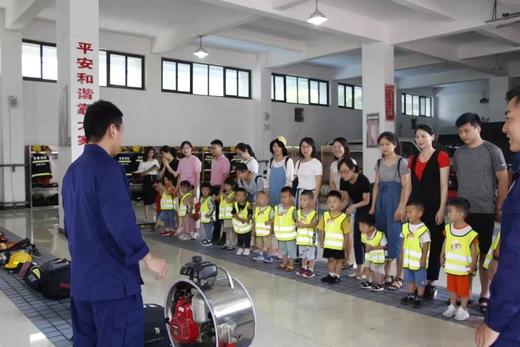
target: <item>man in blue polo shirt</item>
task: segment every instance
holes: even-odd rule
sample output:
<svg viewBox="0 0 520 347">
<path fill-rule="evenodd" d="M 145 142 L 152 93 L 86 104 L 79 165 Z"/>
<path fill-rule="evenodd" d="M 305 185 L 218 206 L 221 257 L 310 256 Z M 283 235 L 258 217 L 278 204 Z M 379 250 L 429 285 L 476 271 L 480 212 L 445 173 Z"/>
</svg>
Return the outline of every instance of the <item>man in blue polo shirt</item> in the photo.
<svg viewBox="0 0 520 347">
<path fill-rule="evenodd" d="M 476 332 L 475 341 L 478 347 L 492 346 L 497 347 L 511 347 L 520 345 L 520 207 L 520 189 L 519 170 L 513 174 L 513 182 L 507 197 L 502 206 L 501 231 L 501 238 L 497 271 L 491 284 L 491 294 L 485 320 Z M 506 119 L 503 129 L 509 139 L 511 152 L 520 152 L 520 85 L 507 92 L 507 98 L 508 104 L 506 114 Z"/>
<path fill-rule="evenodd" d="M 114 104 L 101 100 L 91 105 L 87 110 L 84 120 L 84 129 L 88 142 L 82 155 L 70 165 L 64 178 L 62 191 L 65 225 L 72 262 L 71 277 L 71 312 L 73 324 L 73 343 L 75 347 L 114 346 L 144 346 L 144 313 L 141 292 L 142 280 L 140 274 L 139 262 L 143 260 L 146 267 L 154 273 L 157 279 L 165 278 L 166 264 L 164 260 L 153 257 L 141 236 L 131 202 L 129 187 L 123 168 L 112 158 L 120 149 L 123 134 L 122 113 Z"/>
</svg>

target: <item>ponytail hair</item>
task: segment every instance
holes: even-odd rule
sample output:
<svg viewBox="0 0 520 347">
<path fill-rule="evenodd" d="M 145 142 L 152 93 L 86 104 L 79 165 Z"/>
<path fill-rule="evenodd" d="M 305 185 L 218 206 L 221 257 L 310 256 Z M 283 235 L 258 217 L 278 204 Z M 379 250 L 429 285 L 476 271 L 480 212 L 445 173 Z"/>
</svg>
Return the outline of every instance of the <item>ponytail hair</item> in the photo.
<svg viewBox="0 0 520 347">
<path fill-rule="evenodd" d="M 250 145 L 248 144 L 243 143 L 239 143 L 234 147 L 237 149 L 243 152 L 247 152 L 251 157 L 255 157 L 255 155 Z"/>
</svg>

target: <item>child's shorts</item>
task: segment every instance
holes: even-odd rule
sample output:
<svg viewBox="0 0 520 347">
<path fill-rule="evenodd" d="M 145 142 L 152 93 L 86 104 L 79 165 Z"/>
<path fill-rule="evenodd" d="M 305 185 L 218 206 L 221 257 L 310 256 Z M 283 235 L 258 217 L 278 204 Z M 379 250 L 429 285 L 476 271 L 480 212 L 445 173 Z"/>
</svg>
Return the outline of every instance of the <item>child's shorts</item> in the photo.
<svg viewBox="0 0 520 347">
<path fill-rule="evenodd" d="M 223 220 L 223 228 L 226 229 L 232 229 L 232 220 Z"/>
<path fill-rule="evenodd" d="M 300 246 L 298 247 L 299 253 L 299 257 L 303 259 L 310 260 L 315 260 L 316 258 L 316 254 L 317 252 L 316 247 L 312 246 Z"/>
<path fill-rule="evenodd" d="M 384 264 L 379 264 L 371 262 L 372 261 L 365 260 L 364 267 L 369 269 L 372 271 L 379 273 L 384 273 Z"/>
<path fill-rule="evenodd" d="M 287 256 L 291 259 L 295 259 L 297 256 L 297 249 L 296 242 L 295 240 L 293 241 L 278 241 L 279 246 L 279 250 L 282 256 Z"/>
<path fill-rule="evenodd" d="M 345 251 L 343 250 L 336 250 L 332 249 L 324 248 L 323 253 L 323 258 L 328 258 L 326 259 L 333 258 L 337 260 L 341 260 L 345 258 Z"/>
<path fill-rule="evenodd" d="M 404 269 L 404 282 L 409 283 L 413 283 L 418 287 L 422 287 L 426 286 L 427 282 L 427 269 L 412 270 L 405 268 Z"/>
<path fill-rule="evenodd" d="M 465 298 L 470 297 L 470 289 L 471 275 L 457 275 L 447 274 L 447 287 L 448 291 L 452 293 L 456 293 L 458 297 Z"/>
</svg>

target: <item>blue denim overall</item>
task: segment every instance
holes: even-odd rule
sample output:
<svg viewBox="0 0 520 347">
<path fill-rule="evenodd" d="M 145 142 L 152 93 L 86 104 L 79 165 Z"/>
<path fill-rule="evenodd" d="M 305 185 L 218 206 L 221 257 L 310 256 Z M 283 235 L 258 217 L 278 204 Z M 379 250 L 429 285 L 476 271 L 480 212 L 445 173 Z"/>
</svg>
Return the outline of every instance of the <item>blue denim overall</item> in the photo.
<svg viewBox="0 0 520 347">
<path fill-rule="evenodd" d="M 387 258 L 392 259 L 398 259 L 400 255 L 401 241 L 400 236 L 402 225 L 400 221 L 394 221 L 394 214 L 399 204 L 402 187 L 401 182 L 391 181 L 386 182 L 379 182 L 379 187 L 376 204 L 375 214 L 376 224 L 376 228 L 384 232 L 386 236 L 387 240 L 388 253 Z"/>
<path fill-rule="evenodd" d="M 269 202 L 271 206 L 276 206 L 280 204 L 280 194 L 281 190 L 286 184 L 286 174 L 285 165 L 278 167 L 270 166 L 269 189 L 269 197 L 270 201 Z"/>
</svg>

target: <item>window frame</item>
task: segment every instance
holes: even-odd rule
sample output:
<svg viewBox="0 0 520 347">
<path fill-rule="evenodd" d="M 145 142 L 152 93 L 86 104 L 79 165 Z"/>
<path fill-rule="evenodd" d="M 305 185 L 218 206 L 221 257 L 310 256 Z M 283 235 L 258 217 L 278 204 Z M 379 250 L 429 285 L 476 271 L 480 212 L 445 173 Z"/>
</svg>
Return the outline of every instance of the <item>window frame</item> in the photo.
<svg viewBox="0 0 520 347">
<path fill-rule="evenodd" d="M 364 110 L 361 108 L 355 108 L 355 89 L 356 87 L 361 89 L 361 91 L 364 90 L 362 86 L 346 83 L 339 83 L 338 81 L 338 88 L 341 87 L 343 88 L 344 100 L 344 106 L 340 106 L 339 103 L 339 99 L 338 102 L 338 108 L 350 109 L 360 111 Z M 348 106 L 347 101 L 347 87 L 350 87 L 351 93 L 350 92 L 351 98 L 351 102 L 352 100 L 351 106 Z M 339 91 L 338 94 L 339 96 Z"/>
<path fill-rule="evenodd" d="M 251 70 L 215 64 L 211 64 L 175 59 L 171 58 L 161 57 L 161 92 L 170 93 L 188 94 L 191 95 L 207 97 L 225 98 L 248 99 L 252 99 L 252 75 Z M 207 67 L 207 72 L 208 94 L 195 94 L 193 91 L 193 64 L 206 65 Z M 210 67 L 212 66 L 223 68 L 223 95 L 210 95 Z M 190 91 L 178 91 L 178 63 L 182 64 L 186 64 L 190 65 Z M 175 63 L 176 79 L 176 89 L 174 90 L 164 88 L 164 75 L 163 70 L 165 61 L 168 62 Z M 226 70 L 232 70 L 236 71 L 237 77 L 237 95 L 231 95 L 226 92 Z M 248 75 L 248 97 L 239 96 L 239 72 L 246 72 Z"/>
<path fill-rule="evenodd" d="M 405 93 L 401 93 L 401 114 L 414 117 L 418 117 L 433 118 L 433 97 L 419 95 L 415 94 Z M 414 97 L 419 97 L 419 110 L 418 114 L 413 114 L 413 101 Z M 412 98 L 411 113 L 407 113 L 406 100 L 408 95 Z M 421 103 L 424 99 L 424 114 L 421 114 Z M 425 113 L 428 108 L 426 105 L 429 103 L 430 116 Z"/>
<path fill-rule="evenodd" d="M 271 73 L 271 77 L 272 93 L 271 102 L 285 103 L 297 105 L 306 105 L 313 106 L 330 107 L 330 82 L 326 80 L 319 79 L 293 75 L 287 74 L 275 73 Z M 296 90 L 297 102 L 287 102 L 287 84 L 286 79 L 287 77 L 296 78 Z M 276 83 L 275 81 L 276 77 L 282 77 L 284 86 L 284 96 L 283 100 L 276 100 Z M 299 103 L 300 95 L 300 79 L 307 79 L 307 97 L 308 103 Z M 316 82 L 318 86 L 317 90 L 318 94 L 318 103 L 312 103 L 311 100 L 311 87 L 310 89 L 311 82 Z M 327 93 L 327 103 L 325 104 L 319 103 L 320 97 L 320 84 L 325 82 Z"/>
<path fill-rule="evenodd" d="M 126 53 L 117 51 L 102 49 L 98 50 L 106 52 L 106 70 L 107 74 L 106 78 L 107 84 L 106 86 L 100 86 L 100 87 L 125 89 L 138 90 L 145 90 L 145 56 L 131 53 Z M 115 85 L 110 83 L 110 73 L 111 69 L 110 58 L 111 54 L 116 55 L 125 56 L 125 85 Z M 128 57 L 141 59 L 141 87 L 132 87 L 128 86 Z"/>
<path fill-rule="evenodd" d="M 57 83 L 57 78 L 56 80 L 43 78 L 43 48 L 44 46 L 57 48 L 55 47 L 57 47 L 55 43 L 26 39 L 22 39 L 22 45 L 23 47 L 23 43 L 34 44 L 35 44 L 39 45 L 40 51 L 40 78 L 34 77 L 26 77 L 22 75 L 23 80 L 40 82 Z M 24 59 L 21 56 L 20 59 Z M 23 70 L 23 65 L 22 68 Z"/>
</svg>

